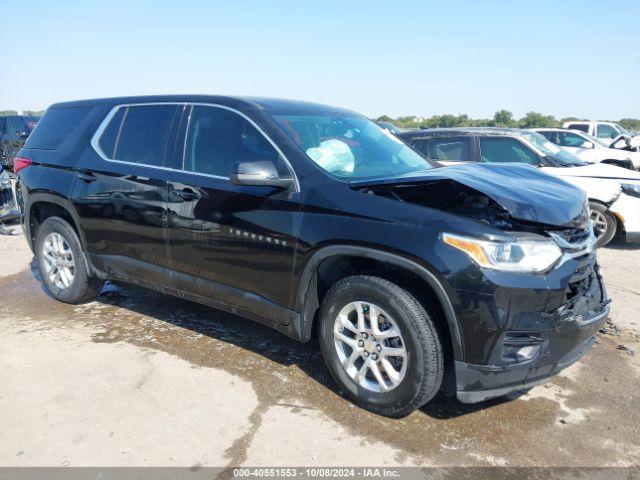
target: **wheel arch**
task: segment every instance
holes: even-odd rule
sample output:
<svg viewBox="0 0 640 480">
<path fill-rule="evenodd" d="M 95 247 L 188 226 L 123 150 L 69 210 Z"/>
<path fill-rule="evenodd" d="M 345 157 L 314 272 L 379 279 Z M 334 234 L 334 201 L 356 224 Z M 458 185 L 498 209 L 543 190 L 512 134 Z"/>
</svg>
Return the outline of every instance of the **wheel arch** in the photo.
<svg viewBox="0 0 640 480">
<path fill-rule="evenodd" d="M 33 217 L 38 211 L 43 212 L 43 207 L 46 209 L 48 205 L 53 206 L 53 210 L 58 209 L 65 213 L 66 218 L 79 236 L 81 243 L 84 249 L 84 238 L 79 228 L 79 218 L 71 201 L 64 197 L 57 194 L 46 192 L 37 192 L 29 194 L 24 207 L 24 226 L 29 241 L 32 248 L 34 247 L 33 242 L 35 239 L 35 232 L 32 232 L 34 225 L 42 219 Z"/>
<path fill-rule="evenodd" d="M 298 319 L 299 324 L 296 329 L 301 339 L 306 342 L 312 337 L 318 311 L 321 303 L 319 270 L 329 262 L 337 263 L 340 259 L 358 259 L 389 267 L 393 273 L 406 272 L 405 280 L 413 279 L 422 282 L 416 285 L 401 285 L 409 288 L 421 301 L 425 299 L 425 294 L 431 293 L 444 317 L 444 325 L 453 357 L 458 360 L 463 358 L 462 338 L 456 315 L 449 296 L 441 282 L 430 270 L 414 261 L 393 253 L 366 247 L 346 245 L 332 245 L 320 249 L 313 254 L 306 264 L 297 287 L 294 310 L 301 313 Z M 353 274 L 367 272 L 363 265 L 364 270 Z M 428 287 L 428 292 L 421 287 Z"/>
</svg>

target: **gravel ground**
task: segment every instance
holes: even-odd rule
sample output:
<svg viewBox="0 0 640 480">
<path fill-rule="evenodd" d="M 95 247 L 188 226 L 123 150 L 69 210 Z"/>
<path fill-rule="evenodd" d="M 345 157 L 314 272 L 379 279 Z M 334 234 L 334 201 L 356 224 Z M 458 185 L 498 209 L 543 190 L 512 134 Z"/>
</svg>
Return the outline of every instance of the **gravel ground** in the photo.
<svg viewBox="0 0 640 480">
<path fill-rule="evenodd" d="M 637 401 L 640 390 L 639 340 L 640 249 L 617 244 L 599 253 L 613 305 L 612 321 L 592 351 L 581 361 L 553 379 L 522 396 L 469 406 L 441 398 L 402 420 L 388 420 L 357 408 L 340 396 L 323 365 L 316 345 L 301 345 L 266 328 L 234 316 L 137 287 L 109 283 L 96 301 L 77 306 L 58 303 L 45 294 L 25 241 L 21 236 L 0 238 L 0 466 L 168 466 L 303 465 L 542 466 L 640 466 L 640 414 Z"/>
</svg>

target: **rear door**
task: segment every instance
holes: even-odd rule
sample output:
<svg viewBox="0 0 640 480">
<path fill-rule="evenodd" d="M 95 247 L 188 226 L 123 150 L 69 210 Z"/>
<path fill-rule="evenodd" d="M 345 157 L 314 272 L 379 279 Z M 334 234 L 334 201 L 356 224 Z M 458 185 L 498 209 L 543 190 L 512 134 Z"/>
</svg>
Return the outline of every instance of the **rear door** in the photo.
<svg viewBox="0 0 640 480">
<path fill-rule="evenodd" d="M 118 107 L 111 112 L 92 140 L 92 144 L 97 154 L 84 158 L 77 166 L 77 179 L 74 190 L 73 199 L 85 236 L 86 246 L 96 266 L 114 276 L 149 284 L 170 286 L 167 269 L 169 265 L 167 238 L 167 181 L 171 171 L 166 166 L 172 161 L 176 137 L 184 110 L 184 104 L 144 104 Z"/>
<path fill-rule="evenodd" d="M 293 186 L 289 191 L 267 186 L 236 186 L 229 181 L 231 167 L 237 162 L 272 161 L 281 173 L 290 173 L 285 162 L 276 148 L 250 120 L 239 113 L 221 106 L 193 105 L 184 139 L 184 154 L 183 171 L 174 173 L 169 183 L 168 203 L 169 207 L 169 237 L 172 275 L 175 288 L 206 299 L 210 303 L 232 305 L 247 314 L 256 314 L 278 323 L 288 323 L 287 310 L 289 306 L 295 245 L 293 214 L 299 210 L 298 194 Z"/>
</svg>

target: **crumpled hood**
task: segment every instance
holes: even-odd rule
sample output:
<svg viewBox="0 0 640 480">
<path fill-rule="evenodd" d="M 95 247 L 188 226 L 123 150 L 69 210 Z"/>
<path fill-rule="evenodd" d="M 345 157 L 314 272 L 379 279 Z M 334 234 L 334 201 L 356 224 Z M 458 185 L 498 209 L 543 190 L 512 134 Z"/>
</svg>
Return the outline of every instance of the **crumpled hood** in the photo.
<svg viewBox="0 0 640 480">
<path fill-rule="evenodd" d="M 566 177 L 584 177 L 610 179 L 625 180 L 631 180 L 640 181 L 640 172 L 635 171 L 609 164 L 598 163 L 584 166 L 555 168 L 549 168 L 549 170 L 553 170 L 554 175 Z"/>
<path fill-rule="evenodd" d="M 573 227 L 584 226 L 588 219 L 585 207 L 585 193 L 580 189 L 554 176 L 547 174 L 532 166 L 520 164 L 496 164 L 477 163 L 473 164 L 462 164 L 430 170 L 408 176 L 353 182 L 353 186 L 397 185 L 404 184 L 427 183 L 432 181 L 453 180 L 488 196 L 504 208 L 514 219 L 564 227 Z"/>
</svg>

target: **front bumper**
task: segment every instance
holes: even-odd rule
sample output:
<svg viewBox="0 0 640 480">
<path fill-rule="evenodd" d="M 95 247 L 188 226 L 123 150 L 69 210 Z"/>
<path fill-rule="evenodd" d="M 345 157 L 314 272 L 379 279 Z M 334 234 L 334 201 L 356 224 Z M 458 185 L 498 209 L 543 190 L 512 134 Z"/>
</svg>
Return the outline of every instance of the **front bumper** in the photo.
<svg viewBox="0 0 640 480">
<path fill-rule="evenodd" d="M 525 389 L 538 384 L 580 359 L 594 344 L 596 334 L 608 317 L 610 310 L 610 301 L 594 257 L 590 255 L 566 267 L 574 269 L 565 288 L 567 301 L 560 304 L 556 303 L 558 291 L 539 292 L 499 287 L 491 298 L 485 295 L 478 306 L 485 302 L 482 330 L 477 323 L 473 332 L 475 339 L 484 335 L 489 336 L 483 341 L 484 351 L 481 356 L 475 355 L 479 362 L 455 360 L 455 392 L 458 399 L 465 403 L 475 403 Z"/>
<path fill-rule="evenodd" d="M 626 242 L 640 242 L 640 198 L 628 195 L 623 192 L 610 207 L 610 211 L 616 215 L 624 227 L 625 235 Z"/>
</svg>

